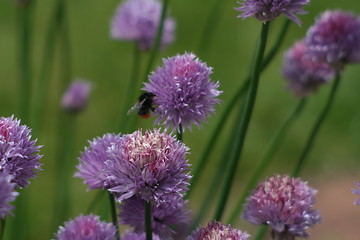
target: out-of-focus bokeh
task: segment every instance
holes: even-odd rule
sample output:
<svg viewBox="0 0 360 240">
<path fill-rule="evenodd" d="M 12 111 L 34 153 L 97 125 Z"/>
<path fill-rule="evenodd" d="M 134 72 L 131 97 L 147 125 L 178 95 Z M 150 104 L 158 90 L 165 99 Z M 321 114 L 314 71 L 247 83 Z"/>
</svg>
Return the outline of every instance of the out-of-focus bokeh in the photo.
<svg viewBox="0 0 360 240">
<path fill-rule="evenodd" d="M 355 182 L 360 180 L 360 125 L 360 65 L 346 66 L 334 106 L 317 139 L 302 176 L 310 185 L 319 190 L 317 207 L 323 215 L 323 223 L 311 229 L 312 239 L 325 240 L 358 240 L 358 226 L 360 222 L 360 207 L 352 204 L 357 197 L 351 193 L 351 188 L 355 188 Z M 77 164 L 77 158 L 90 139 L 108 132 L 114 132 L 119 121 L 131 71 L 133 43 L 116 41 L 110 38 L 110 21 L 120 1 L 77 0 L 67 2 L 69 30 L 71 49 L 71 69 L 73 79 L 80 77 L 87 79 L 93 83 L 93 90 L 88 107 L 77 119 L 77 129 L 74 148 L 76 152 L 72 163 Z M 234 10 L 237 5 L 235 0 L 222 3 L 218 9 L 219 20 L 213 23 L 214 35 L 206 41 L 209 46 L 207 52 L 199 52 L 201 36 L 212 7 L 218 0 L 171 0 L 170 5 L 170 12 L 177 24 L 176 41 L 157 56 L 156 65 L 161 64 L 161 57 L 169 57 L 178 53 L 193 52 L 214 69 L 213 80 L 219 80 L 223 93 L 220 97 L 223 103 L 217 106 L 217 111 L 201 129 L 194 128 L 192 132 L 188 131 L 184 132 L 184 141 L 191 149 L 190 161 L 195 162 L 200 156 L 219 117 L 230 98 L 243 83 L 248 73 L 261 24 L 258 20 L 249 18 L 244 21 L 236 17 L 239 13 Z M 262 75 L 256 104 L 235 185 L 231 194 L 231 202 L 227 209 L 229 213 L 247 179 L 253 172 L 269 141 L 298 101 L 286 88 L 286 83 L 281 74 L 282 58 L 284 51 L 296 41 L 304 37 L 308 28 L 320 12 L 331 9 L 342 9 L 360 15 L 360 6 L 357 0 L 345 0 L 341 1 L 313 1 L 305 8 L 310 13 L 299 17 L 303 22 L 302 27 L 292 24 L 278 55 Z M 51 239 L 56 229 L 51 229 L 53 196 L 57 190 L 54 186 L 55 157 L 56 149 L 60 147 L 56 141 L 58 121 L 57 114 L 63 89 L 59 88 L 61 70 L 58 58 L 60 53 L 57 49 L 50 79 L 44 113 L 42 117 L 40 128 L 35 130 L 35 136 L 43 147 L 41 151 L 44 156 L 42 160 L 43 170 L 26 190 L 31 220 L 26 226 L 28 239 Z M 19 115 L 19 87 L 17 61 L 18 30 L 15 0 L 2 0 L 0 10 L 0 102 L 1 116 Z M 309 97 L 308 105 L 301 117 L 291 129 L 266 175 L 291 172 L 312 125 L 325 102 L 331 85 L 323 86 L 316 94 Z M 32 76 L 34 81 L 38 81 L 46 34 L 55 1 L 37 0 L 34 4 L 32 28 Z M 198 206 L 215 170 L 216 163 L 222 155 L 232 125 L 229 121 L 210 158 L 211 162 L 190 200 L 193 213 L 197 213 Z M 87 186 L 82 183 L 81 179 L 71 179 L 72 202 L 70 219 L 86 211 L 95 193 L 86 191 Z M 272 44 L 286 17 L 281 16 L 271 24 L 269 46 Z M 139 121 L 139 127 L 152 129 L 154 118 Z M 241 220 L 239 229 L 255 233 L 255 228 Z M 148 57 L 147 53 L 143 58 L 141 77 Z M 101 204 L 107 205 L 107 198 Z M 209 210 L 209 217 L 213 214 Z"/>
</svg>

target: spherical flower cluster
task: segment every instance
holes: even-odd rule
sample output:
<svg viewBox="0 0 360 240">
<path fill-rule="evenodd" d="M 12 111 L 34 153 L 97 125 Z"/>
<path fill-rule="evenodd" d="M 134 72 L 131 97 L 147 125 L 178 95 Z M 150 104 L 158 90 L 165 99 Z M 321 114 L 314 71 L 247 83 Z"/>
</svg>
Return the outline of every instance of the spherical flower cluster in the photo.
<svg viewBox="0 0 360 240">
<path fill-rule="evenodd" d="M 107 152 L 110 147 L 115 145 L 119 145 L 121 141 L 121 138 L 119 134 L 105 134 L 104 136 L 96 138 L 89 142 L 90 146 L 85 148 L 85 151 L 81 155 L 80 159 L 80 164 L 77 166 L 78 172 L 74 173 L 76 177 L 84 178 L 84 183 L 89 185 L 89 189 L 99 189 L 97 188 L 105 189 L 109 187 L 107 183 L 107 174 L 104 169 L 105 165 L 105 161 L 108 159 Z"/>
<path fill-rule="evenodd" d="M 128 233 L 124 233 L 126 234 L 120 238 L 123 240 L 146 240 L 146 234 L 144 233 L 126 232 Z M 153 233 L 152 239 L 155 240 L 162 240 L 157 235 Z"/>
<path fill-rule="evenodd" d="M 190 212 L 186 209 L 186 205 L 187 201 L 185 201 L 181 198 L 177 197 L 173 197 L 169 202 L 162 204 L 158 206 L 152 206 L 151 210 L 152 212 L 151 216 L 152 218 L 152 231 L 156 234 L 163 239 L 167 239 L 172 237 L 171 236 L 176 233 L 170 228 L 170 225 L 176 225 L 187 224 L 189 221 L 189 216 Z M 120 212 L 119 217 L 122 219 L 121 222 L 128 225 L 134 227 L 135 232 L 145 232 L 145 215 L 145 201 L 137 197 L 133 197 L 123 201 L 123 202 L 120 206 Z"/>
<path fill-rule="evenodd" d="M 276 18 L 282 14 L 299 25 L 301 25 L 301 21 L 295 14 L 306 14 L 307 12 L 303 10 L 303 6 L 309 4 L 309 0 L 244 0 L 237 3 L 243 6 L 234 9 L 238 11 L 242 12 L 242 14 L 238 16 L 244 19 L 253 16 L 261 21 L 266 22 L 272 20 Z"/>
<path fill-rule="evenodd" d="M 14 177 L 3 172 L 0 172 L 0 218 L 4 219 L 6 215 L 10 214 L 10 211 L 14 208 L 8 203 L 14 201 L 16 197 L 18 194 L 15 190 L 15 186 L 16 184 L 12 182 L 13 178 Z"/>
<path fill-rule="evenodd" d="M 119 6 L 115 15 L 112 21 L 111 34 L 114 39 L 132 40 L 137 42 L 140 49 L 145 50 L 150 50 L 156 36 L 162 9 L 162 5 L 156 0 L 127 0 Z M 171 43 L 174 39 L 175 24 L 173 19 L 168 17 L 164 22 L 163 33 L 161 41 L 161 47 L 165 46 Z"/>
<path fill-rule="evenodd" d="M 238 240 L 246 240 L 251 236 L 245 232 L 232 228 L 230 225 L 223 225 L 222 223 L 218 222 L 209 222 L 207 226 L 208 227 L 198 229 L 192 233 L 188 238 L 187 236 L 187 240 L 221 240 L 225 239 Z"/>
<path fill-rule="evenodd" d="M 157 205 L 168 201 L 169 197 L 177 196 L 182 197 L 187 188 L 188 182 L 191 176 L 187 172 L 189 168 L 189 164 L 187 163 L 186 156 L 188 149 L 185 145 L 166 133 L 161 133 L 160 130 L 146 131 L 143 135 L 141 129 L 131 134 L 123 135 L 120 145 L 112 145 L 108 151 L 109 160 L 107 160 L 105 168 L 108 174 L 108 179 L 111 185 L 110 192 L 114 193 L 119 202 L 136 195 L 144 200 L 153 202 Z"/>
<path fill-rule="evenodd" d="M 29 183 L 28 179 L 36 177 L 36 171 L 41 169 L 39 161 L 42 156 L 38 154 L 40 146 L 35 146 L 37 140 L 31 140 L 30 130 L 27 126 L 23 125 L 20 126 L 20 121 L 12 117 L 7 118 L 1 117 L 0 120 L 0 172 L 4 172 L 14 177 L 12 181 L 16 183 L 16 187 L 26 187 Z"/>
<path fill-rule="evenodd" d="M 78 112 L 83 110 L 86 106 L 88 102 L 89 95 L 91 90 L 91 86 L 90 82 L 83 80 L 77 80 L 72 83 L 71 84 L 65 92 L 62 98 L 61 104 L 63 108 L 67 111 L 72 112 Z"/>
<path fill-rule="evenodd" d="M 351 13 L 339 11 L 325 11 L 319 18 L 313 26 L 307 31 L 306 42 L 314 58 L 323 61 L 341 68 L 343 64 L 360 62 L 360 19 Z"/>
<path fill-rule="evenodd" d="M 180 55 L 163 60 L 164 66 L 159 68 L 149 76 L 150 82 L 145 84 L 144 90 L 155 95 L 153 103 L 156 107 L 155 112 L 158 116 L 156 123 L 163 122 L 167 127 L 180 131 L 180 126 L 190 128 L 192 123 L 200 127 L 205 118 L 215 111 L 213 106 L 220 102 L 216 97 L 222 93 L 216 89 L 220 86 L 218 82 L 211 82 L 209 77 L 212 73 L 212 68 L 203 63 L 193 53 L 187 53 Z"/>
<path fill-rule="evenodd" d="M 300 178 L 292 178 L 286 175 L 285 176 L 275 175 L 264 182 L 260 183 L 247 200 L 247 202 L 244 207 L 243 217 L 248 221 L 256 225 L 267 224 L 270 226 L 275 233 L 280 233 L 284 235 L 289 235 L 302 237 L 306 237 L 309 235 L 304 231 L 310 226 L 319 223 L 321 219 L 318 211 L 311 208 L 315 202 L 315 196 L 316 191 L 308 186 L 306 182 L 301 181 Z"/>
<path fill-rule="evenodd" d="M 90 215 L 85 216 L 81 215 L 80 216 L 71 221 L 65 222 L 65 226 L 60 228 L 56 235 L 56 240 L 111 240 L 115 240 L 116 230 L 115 226 L 110 223 L 100 221 L 98 216 Z"/>
<path fill-rule="evenodd" d="M 291 49 L 287 51 L 284 57 L 283 75 L 288 79 L 288 86 L 297 96 L 304 97 L 311 93 L 316 91 L 318 87 L 324 84 L 329 82 L 335 75 L 335 71 L 329 64 L 322 62 L 317 61 L 311 58 L 308 53 L 308 47 L 301 41 L 295 44 Z"/>
</svg>

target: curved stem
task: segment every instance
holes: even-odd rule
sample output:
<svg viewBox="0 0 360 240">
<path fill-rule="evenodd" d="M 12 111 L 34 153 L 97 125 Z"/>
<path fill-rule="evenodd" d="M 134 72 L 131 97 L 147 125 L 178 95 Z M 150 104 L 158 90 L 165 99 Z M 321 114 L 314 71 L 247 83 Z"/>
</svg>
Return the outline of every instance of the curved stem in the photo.
<svg viewBox="0 0 360 240">
<path fill-rule="evenodd" d="M 0 219 L 0 240 L 2 240 L 4 235 L 6 223 L 6 218 L 2 219 Z"/>
<path fill-rule="evenodd" d="M 302 98 L 293 111 L 287 118 L 283 124 L 280 128 L 276 133 L 270 142 L 265 152 L 249 182 L 247 184 L 240 197 L 234 210 L 233 210 L 228 222 L 231 224 L 234 224 L 238 218 L 247 197 L 250 192 L 255 186 L 262 174 L 266 170 L 270 163 L 278 148 L 281 144 L 289 128 L 295 121 L 299 116 L 303 109 L 306 103 L 306 98 Z"/>
<path fill-rule="evenodd" d="M 161 13 L 159 24 L 159 26 L 157 30 L 157 33 L 150 56 L 145 72 L 143 80 L 146 81 L 147 79 L 147 77 L 151 70 L 153 66 L 154 61 L 156 57 L 156 55 L 159 49 L 163 33 L 164 23 L 167 11 L 169 0 L 163 0 L 162 12 Z"/>
<path fill-rule="evenodd" d="M 257 93 L 258 83 L 259 81 L 261 64 L 263 59 L 267 38 L 269 27 L 270 22 L 265 22 L 262 26 L 260 37 L 256 53 L 255 54 L 255 59 L 252 68 L 250 80 L 250 84 L 247 96 L 245 102 L 243 112 L 240 119 L 239 127 L 235 130 L 238 136 L 234 141 L 236 146 L 235 152 L 232 154 L 229 160 L 229 167 L 226 172 L 224 187 L 220 196 L 220 200 L 214 216 L 214 220 L 220 221 L 222 217 L 228 198 L 235 174 L 238 162 L 238 159 L 241 154 L 244 144 L 247 131 L 253 110 Z"/>
<path fill-rule="evenodd" d="M 111 210 L 110 208 L 112 221 L 113 224 L 116 228 L 116 239 L 119 240 L 120 240 L 120 232 L 117 217 L 117 213 L 115 201 L 114 197 L 109 191 L 108 193 L 110 204 Z"/>
<path fill-rule="evenodd" d="M 139 74 L 141 62 L 141 53 L 138 47 L 136 42 L 134 42 L 133 60 L 131 76 L 129 80 L 130 80 L 128 84 L 128 89 L 125 95 L 126 95 L 124 102 L 123 108 L 124 106 L 124 110 L 122 113 L 121 120 L 119 123 L 118 127 L 118 131 L 121 132 L 121 130 L 125 131 L 129 130 L 129 121 L 131 116 L 127 116 L 127 113 L 131 106 L 137 99 L 134 97 L 138 91 L 137 90 L 137 83 L 139 78 Z"/>
<path fill-rule="evenodd" d="M 183 129 L 182 124 L 179 124 L 179 126 L 177 134 L 177 139 L 182 142 L 183 140 Z"/>
<path fill-rule="evenodd" d="M 145 219 L 146 235 L 146 240 L 152 240 L 152 224 L 151 207 L 151 203 L 146 201 L 145 204 Z"/>
<path fill-rule="evenodd" d="M 207 160 L 212 152 L 217 141 L 220 133 L 225 125 L 225 123 L 237 101 L 239 101 L 244 94 L 248 87 L 249 83 L 249 77 L 247 77 L 244 83 L 240 87 L 237 91 L 232 97 L 229 103 L 226 107 L 217 124 L 212 134 L 208 143 L 199 160 L 195 163 L 193 172 L 193 176 L 190 182 L 189 190 L 187 193 L 186 198 L 189 198 L 205 167 Z M 260 69 L 262 71 L 266 69 L 266 68 L 275 56 L 279 49 L 284 39 L 290 23 L 290 20 L 286 20 L 283 25 L 273 46 L 265 57 Z M 219 174 L 223 174 L 221 170 Z"/>
<path fill-rule="evenodd" d="M 326 103 L 323 109 L 315 123 L 309 136 L 307 140 L 306 144 L 294 170 L 292 174 L 292 176 L 296 177 L 299 176 L 300 172 L 304 166 L 305 164 L 306 159 L 311 149 L 314 144 L 315 139 L 319 131 L 321 126 L 326 118 L 332 106 L 338 87 L 340 80 L 340 75 L 339 71 L 337 71 L 335 79 L 332 86 L 331 91 L 329 95 Z"/>
</svg>

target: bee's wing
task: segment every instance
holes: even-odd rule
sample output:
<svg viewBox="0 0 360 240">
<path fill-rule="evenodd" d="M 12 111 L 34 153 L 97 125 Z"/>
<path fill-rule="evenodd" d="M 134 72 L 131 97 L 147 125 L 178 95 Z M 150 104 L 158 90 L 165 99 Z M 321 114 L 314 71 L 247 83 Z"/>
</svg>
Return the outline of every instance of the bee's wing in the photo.
<svg viewBox="0 0 360 240">
<path fill-rule="evenodd" d="M 145 100 L 146 99 L 142 100 L 141 102 L 138 102 L 134 105 L 128 110 L 127 115 L 129 115 L 134 111 L 138 111 L 142 106 Z"/>
</svg>

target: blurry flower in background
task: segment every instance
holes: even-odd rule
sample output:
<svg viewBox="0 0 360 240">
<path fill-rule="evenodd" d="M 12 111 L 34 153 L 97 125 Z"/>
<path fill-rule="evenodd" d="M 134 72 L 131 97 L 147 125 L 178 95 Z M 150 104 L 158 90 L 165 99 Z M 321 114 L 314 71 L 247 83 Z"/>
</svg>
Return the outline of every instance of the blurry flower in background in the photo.
<svg viewBox="0 0 360 240">
<path fill-rule="evenodd" d="M 154 41 L 156 36 L 162 9 L 162 4 L 156 0 L 126 0 L 120 4 L 112 21 L 111 34 L 114 39 L 123 40 L 136 41 L 141 50 L 150 50 Z M 161 40 L 161 48 L 171 43 L 174 39 L 175 23 L 173 19 L 169 17 L 167 17 L 164 22 L 163 34 Z"/>
<path fill-rule="evenodd" d="M 122 201 L 135 195 L 146 201 L 151 201 L 155 206 L 168 201 L 172 198 L 176 196 L 182 197 L 189 184 L 190 174 L 188 173 L 189 165 L 186 160 L 186 156 L 188 149 L 184 144 L 178 141 L 172 136 L 155 129 L 152 131 L 146 131 L 143 135 L 141 129 L 133 133 L 122 136 L 121 144 L 111 146 L 108 151 L 109 159 L 106 163 L 105 168 L 111 188 L 108 190 L 113 193 L 118 201 Z"/>
<path fill-rule="evenodd" d="M 218 222 L 214 221 L 216 222 L 209 222 L 207 226 L 208 227 L 198 229 L 191 234 L 191 235 L 187 237 L 187 240 L 212 240 L 217 239 L 221 240 L 225 239 L 238 240 L 245 240 L 249 239 L 250 235 L 245 232 L 232 228 L 230 225 L 223 225 L 222 223 Z"/>
<path fill-rule="evenodd" d="M 347 63 L 353 63 L 360 62 L 360 19 L 351 13 L 337 10 L 338 11 L 327 11 L 321 14 L 320 16 L 313 26 L 308 30 L 305 42 L 308 46 L 313 57 L 317 60 L 326 62 L 340 69 Z"/>
<path fill-rule="evenodd" d="M 71 112 L 76 113 L 81 111 L 86 107 L 91 89 L 91 83 L 87 81 L 78 79 L 71 83 L 71 84 L 65 92 L 62 98 L 61 105 L 64 110 Z"/>
<path fill-rule="evenodd" d="M 127 232 L 126 232 L 121 238 L 123 240 L 146 240 L 146 234 L 144 233 Z M 162 240 L 157 235 L 153 233 L 152 238 L 152 240 Z"/>
<path fill-rule="evenodd" d="M 0 172 L 0 218 L 4 219 L 6 215 L 10 214 L 10 212 L 14 207 L 8 204 L 11 202 L 15 200 L 15 199 L 18 194 L 19 193 L 15 192 L 15 188 L 16 184 L 12 182 L 13 178 L 13 176 L 8 174 L 4 172 Z"/>
<path fill-rule="evenodd" d="M 238 16 L 243 19 L 253 16 L 259 20 L 265 22 L 272 20 L 276 18 L 282 14 L 299 25 L 301 25 L 301 21 L 295 14 L 306 14 L 307 12 L 303 10 L 303 6 L 309 4 L 309 0 L 243 0 L 237 3 L 243 6 L 234 9 L 243 13 Z"/>
<path fill-rule="evenodd" d="M 308 227 L 321 222 L 321 218 L 318 210 L 314 210 L 310 208 L 315 204 L 315 196 L 316 190 L 311 188 L 299 178 L 292 178 L 286 175 L 282 176 L 276 175 L 261 183 L 257 187 L 248 198 L 244 208 L 243 218 L 252 223 L 257 225 L 268 224 L 272 229 L 273 235 L 278 236 L 276 239 L 294 239 L 295 236 L 302 237 L 307 237 L 308 235 L 305 231 Z"/>
<path fill-rule="evenodd" d="M 355 194 L 360 195 L 360 182 L 356 183 L 356 184 L 358 188 L 357 189 L 353 189 L 353 191 L 351 191 Z M 355 202 L 356 205 L 360 205 L 360 199 L 357 199 Z"/>
<path fill-rule="evenodd" d="M 100 221 L 98 216 L 93 215 L 89 215 L 85 216 L 81 215 L 80 216 L 71 221 L 65 222 L 65 225 L 60 227 L 56 235 L 56 240 L 111 240 L 115 240 L 116 228 L 110 223 Z"/>
<path fill-rule="evenodd" d="M 193 53 L 186 53 L 183 55 L 179 55 L 167 59 L 163 59 L 164 66 L 159 68 L 149 76 L 149 83 L 145 83 L 144 90 L 155 95 L 153 103 L 156 107 L 155 112 L 158 116 L 156 123 L 163 122 L 167 128 L 171 128 L 180 132 L 180 127 L 191 129 L 191 125 L 194 124 L 200 127 L 202 122 L 215 111 L 214 105 L 220 103 L 220 99 L 215 98 L 223 92 L 217 90 L 219 86 L 219 82 L 211 82 L 210 77 L 213 69 L 202 62 Z"/>
<path fill-rule="evenodd" d="M 299 41 L 290 49 L 284 54 L 283 74 L 288 81 L 288 87 L 293 91 L 296 96 L 305 97 L 309 94 L 316 91 L 318 87 L 324 84 L 329 82 L 335 75 L 335 70 L 328 64 L 324 62 L 320 62 L 313 59 L 309 56 L 308 52 L 308 48 L 303 41 Z"/>
<path fill-rule="evenodd" d="M 188 223 L 190 218 L 190 213 L 186 207 L 187 201 L 185 201 L 181 198 L 175 197 L 168 202 L 151 208 L 152 212 L 151 216 L 152 218 L 152 231 L 156 234 L 163 239 L 172 239 L 172 237 L 175 232 L 170 226 L 171 225 L 172 227 L 182 225 Z M 134 227 L 134 231 L 140 233 L 145 231 L 145 201 L 137 197 L 133 197 L 123 201 L 123 202 L 120 206 L 120 212 L 119 216 L 122 224 L 126 224 Z"/>
<path fill-rule="evenodd" d="M 84 178 L 84 183 L 89 185 L 88 189 L 105 189 L 109 187 L 106 181 L 107 174 L 104 170 L 105 162 L 108 158 L 107 155 L 107 151 L 111 146 L 120 144 L 121 140 L 120 134 L 105 134 L 104 136 L 96 138 L 89 142 L 90 146 L 85 148 L 85 151 L 81 155 L 79 159 L 81 163 L 77 166 L 78 172 L 74 173 L 76 177 Z"/>
<path fill-rule="evenodd" d="M 0 172 L 4 172 L 13 176 L 12 182 L 16 182 L 16 188 L 26 187 L 30 183 L 29 178 L 34 178 L 41 165 L 39 162 L 42 156 L 38 154 L 41 146 L 35 146 L 37 140 L 31 140 L 31 130 L 27 126 L 23 125 L 20 126 L 20 121 L 11 116 L 7 118 L 3 117 L 0 118 Z"/>
</svg>

